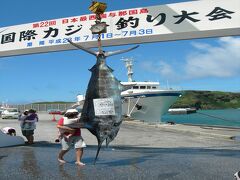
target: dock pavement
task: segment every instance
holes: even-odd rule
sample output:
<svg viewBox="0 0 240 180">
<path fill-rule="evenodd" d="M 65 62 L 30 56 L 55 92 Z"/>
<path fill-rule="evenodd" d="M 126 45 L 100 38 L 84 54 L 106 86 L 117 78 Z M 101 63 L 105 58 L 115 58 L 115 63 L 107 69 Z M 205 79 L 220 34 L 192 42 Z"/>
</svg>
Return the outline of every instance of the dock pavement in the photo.
<svg viewBox="0 0 240 180">
<path fill-rule="evenodd" d="M 93 164 L 97 148 L 97 139 L 87 130 L 82 128 L 82 135 L 87 145 L 84 151 L 83 161 L 87 164 L 83 167 L 79 167 L 75 165 L 75 154 L 74 149 L 67 153 L 65 159 L 67 163 L 63 165 L 59 164 L 57 160 L 57 155 L 61 147 L 59 143 L 55 143 L 57 132 L 56 124 L 60 116 L 52 116 L 45 113 L 39 113 L 39 120 L 35 134 L 35 144 L 30 146 L 24 145 L 0 148 L 0 180 L 11 179 L 109 179 L 153 179 L 196 180 L 211 179 L 221 180 L 234 179 L 233 174 L 240 169 L 240 142 L 238 138 L 240 134 L 240 129 L 200 126 L 160 124 L 150 124 L 139 121 L 124 121 L 117 136 L 107 149 L 103 144 L 96 165 Z M 19 122 L 15 119 L 0 119 L 0 128 L 9 126 L 15 128 L 18 136 L 22 136 L 20 131 Z"/>
</svg>

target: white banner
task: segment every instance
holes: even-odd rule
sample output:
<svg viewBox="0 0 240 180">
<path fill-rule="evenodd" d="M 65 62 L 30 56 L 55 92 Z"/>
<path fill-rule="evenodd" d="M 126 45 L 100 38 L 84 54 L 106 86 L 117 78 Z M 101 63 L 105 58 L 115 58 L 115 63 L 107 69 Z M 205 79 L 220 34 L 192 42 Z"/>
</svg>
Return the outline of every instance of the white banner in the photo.
<svg viewBox="0 0 240 180">
<path fill-rule="evenodd" d="M 96 116 L 109 115 L 115 115 L 115 113 L 114 102 L 112 98 L 104 98 L 100 99 L 93 99 L 94 107 L 95 114 Z"/>
<path fill-rule="evenodd" d="M 199 38 L 236 35 L 240 35 L 240 0 L 202 0 L 196 1 L 137 8 L 107 12 L 102 15 L 102 20 L 108 24 L 107 33 L 102 34 L 103 45 L 106 46 L 151 42 Z M 97 35 L 92 35 L 90 29 L 91 25 L 95 24 L 95 15 L 91 14 L 87 15 L 83 15 L 58 19 L 47 20 L 26 24 L 0 28 L 0 57 L 25 54 L 76 49 L 65 40 L 69 38 L 74 42 L 78 43 L 86 47 L 97 47 Z"/>
</svg>

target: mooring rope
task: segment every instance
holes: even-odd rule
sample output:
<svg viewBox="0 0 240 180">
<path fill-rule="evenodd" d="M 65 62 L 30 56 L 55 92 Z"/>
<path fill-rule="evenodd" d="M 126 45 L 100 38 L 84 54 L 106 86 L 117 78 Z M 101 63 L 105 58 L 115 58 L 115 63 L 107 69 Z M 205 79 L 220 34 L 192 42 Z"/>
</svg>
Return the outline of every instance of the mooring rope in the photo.
<svg viewBox="0 0 240 180">
<path fill-rule="evenodd" d="M 218 119 L 220 119 L 224 121 L 231 122 L 240 122 L 240 121 L 236 120 L 225 119 L 225 118 L 220 117 L 216 116 L 203 113 L 197 111 L 197 113 L 203 115 L 211 117 Z"/>
</svg>

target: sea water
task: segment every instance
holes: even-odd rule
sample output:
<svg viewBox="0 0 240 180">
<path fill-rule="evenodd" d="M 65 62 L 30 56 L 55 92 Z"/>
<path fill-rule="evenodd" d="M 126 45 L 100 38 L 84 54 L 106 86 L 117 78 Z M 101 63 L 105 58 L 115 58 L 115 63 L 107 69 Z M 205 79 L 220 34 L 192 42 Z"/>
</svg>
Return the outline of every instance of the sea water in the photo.
<svg viewBox="0 0 240 180">
<path fill-rule="evenodd" d="M 233 127 L 240 128 L 240 109 L 225 109 L 223 110 L 199 110 L 195 113 L 189 114 L 181 114 L 175 115 L 167 114 L 162 116 L 162 122 L 167 122 L 169 121 L 174 122 L 178 124 L 186 124 L 201 125 L 216 126 Z"/>
</svg>

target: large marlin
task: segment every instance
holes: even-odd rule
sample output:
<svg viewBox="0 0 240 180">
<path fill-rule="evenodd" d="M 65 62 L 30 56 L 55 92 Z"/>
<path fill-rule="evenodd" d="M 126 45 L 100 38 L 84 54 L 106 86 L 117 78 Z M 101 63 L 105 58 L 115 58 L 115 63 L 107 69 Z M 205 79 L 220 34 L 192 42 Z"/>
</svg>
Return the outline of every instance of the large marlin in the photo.
<svg viewBox="0 0 240 180">
<path fill-rule="evenodd" d="M 114 77 L 112 73 L 113 71 L 110 67 L 106 65 L 106 57 L 130 51 L 137 48 L 138 46 L 124 50 L 119 50 L 111 52 L 106 52 L 104 51 L 100 52 L 96 52 L 92 50 L 83 47 L 68 40 L 68 42 L 74 46 L 91 54 L 97 57 L 96 63 L 90 70 L 92 74 L 88 85 L 85 100 L 82 111 L 80 122 L 84 124 L 83 127 L 87 128 L 92 134 L 96 136 L 98 143 L 98 147 L 97 152 L 94 163 L 95 165 L 102 144 L 106 139 L 106 146 L 116 137 L 121 125 L 122 121 L 122 113 L 121 92 L 123 87 L 118 80 Z M 113 100 L 114 104 L 115 115 L 95 115 L 94 105 L 93 100 L 96 99 L 101 99 L 103 98 L 110 98 Z"/>
</svg>

